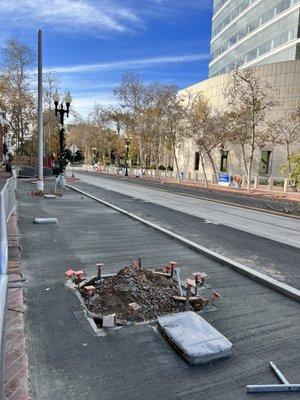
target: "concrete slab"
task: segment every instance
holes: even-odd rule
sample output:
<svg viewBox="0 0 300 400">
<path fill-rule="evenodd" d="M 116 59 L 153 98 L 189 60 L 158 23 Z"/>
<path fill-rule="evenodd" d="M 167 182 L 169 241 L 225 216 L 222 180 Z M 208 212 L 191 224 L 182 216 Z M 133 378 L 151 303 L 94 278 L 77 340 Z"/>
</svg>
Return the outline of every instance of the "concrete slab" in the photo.
<svg viewBox="0 0 300 400">
<path fill-rule="evenodd" d="M 295 302 L 242 276 L 166 237 L 97 203 L 71 191 L 68 195 L 51 202 L 47 199 L 28 197 L 30 185 L 23 183 L 18 186 L 18 204 L 23 270 L 27 279 L 25 293 L 27 308 L 25 317 L 28 340 L 31 389 L 33 400 L 71 400 L 75 399 L 128 400 L 156 400 L 162 398 L 166 400 L 207 400 L 249 400 L 245 385 L 255 383 L 277 382 L 272 373 L 266 366 L 271 359 L 279 368 L 287 373 L 291 382 L 296 382 L 299 375 L 299 337 L 298 333 L 299 307 Z M 82 315 L 78 299 L 68 290 L 64 288 L 64 274 L 67 269 L 83 269 L 89 274 L 96 273 L 96 263 L 104 262 L 103 274 L 117 272 L 129 260 L 141 256 L 145 267 L 164 264 L 172 260 L 178 261 L 183 280 L 196 271 L 204 271 L 209 275 L 211 287 L 222 295 L 216 311 L 202 316 L 232 342 L 235 350 L 231 358 L 201 366 L 188 366 L 150 326 L 144 325 L 121 329 L 104 337 L 96 337 Z M 31 224 L 37 213 L 44 217 L 57 217 L 61 223 L 47 226 Z M 273 400 L 286 400 L 286 394 L 275 394 Z M 258 394 L 255 399 L 262 400 L 266 396 Z M 294 399 L 296 395 L 290 394 L 289 398 Z"/>
</svg>

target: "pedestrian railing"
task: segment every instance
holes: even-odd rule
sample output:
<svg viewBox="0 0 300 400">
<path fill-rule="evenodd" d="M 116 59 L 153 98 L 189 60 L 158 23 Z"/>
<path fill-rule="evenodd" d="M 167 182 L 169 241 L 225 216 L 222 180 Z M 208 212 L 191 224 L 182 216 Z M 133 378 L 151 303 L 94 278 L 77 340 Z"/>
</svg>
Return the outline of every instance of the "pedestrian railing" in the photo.
<svg viewBox="0 0 300 400">
<path fill-rule="evenodd" d="M 7 292 L 8 278 L 7 274 L 8 256 L 7 224 L 8 221 L 14 209 L 14 201 L 17 178 L 16 180 L 17 172 L 14 168 L 13 171 L 13 177 L 9 178 L 0 193 L 0 247 L 1 251 L 0 258 L 0 398 L 2 398 L 3 392 L 4 347 L 5 337 L 5 318 L 6 304 Z"/>
<path fill-rule="evenodd" d="M 35 166 L 24 166 L 20 165 L 18 168 L 19 174 L 20 177 L 29 178 L 36 178 L 37 176 L 37 167 Z M 43 167 L 43 175 L 44 177 L 48 177 L 52 176 L 53 171 L 52 168 Z"/>
<path fill-rule="evenodd" d="M 204 175 L 198 172 L 191 173 L 191 172 L 186 173 L 181 172 L 177 175 L 175 171 L 150 169 L 134 168 L 128 168 L 128 175 L 130 176 L 147 177 L 155 179 L 163 179 L 179 181 L 182 183 L 195 185 L 200 184 L 205 184 L 206 182 Z M 292 179 L 280 177 L 264 176 L 255 175 L 251 177 L 251 189 L 257 190 L 290 192 L 293 191 L 299 191 L 299 186 L 297 190 L 297 181 Z M 113 175 L 124 175 L 126 170 L 124 167 L 107 166 L 89 165 L 83 165 L 74 169 L 80 171 L 80 170 L 100 172 Z M 236 188 L 246 189 L 247 185 L 247 175 L 240 175 L 240 185 L 229 184 L 231 188 L 238 189 Z M 218 174 L 211 174 L 207 174 L 207 180 L 210 185 L 218 185 Z"/>
</svg>

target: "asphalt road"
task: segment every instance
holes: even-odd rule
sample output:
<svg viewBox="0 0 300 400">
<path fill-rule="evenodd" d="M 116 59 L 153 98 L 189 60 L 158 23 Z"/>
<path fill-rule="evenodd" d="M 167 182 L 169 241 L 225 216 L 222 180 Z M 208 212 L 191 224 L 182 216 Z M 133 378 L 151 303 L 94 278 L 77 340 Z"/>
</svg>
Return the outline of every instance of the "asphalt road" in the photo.
<svg viewBox="0 0 300 400">
<path fill-rule="evenodd" d="M 136 214 L 150 221 L 160 225 L 196 242 L 201 245 L 266 274 L 276 279 L 300 289 L 299 261 L 300 257 L 299 244 L 296 239 L 299 235 L 298 228 L 300 221 L 285 217 L 234 207 L 202 201 L 186 196 L 178 196 L 179 200 L 176 205 L 181 211 L 176 210 L 173 206 L 169 206 L 168 201 L 173 194 L 163 192 L 149 188 L 145 188 L 105 178 L 81 175 L 84 181 L 76 183 L 76 187 L 86 191 L 91 194 Z M 230 207 L 230 213 L 238 213 L 236 219 L 238 224 L 235 228 L 222 223 L 215 224 L 216 213 L 222 217 L 222 207 Z M 270 240 L 270 233 L 278 240 Z M 201 213 L 202 217 L 193 215 L 193 209 L 196 214 Z M 260 232 L 258 226 L 262 226 L 265 232 Z M 279 230 L 283 236 L 282 241 L 279 236 Z M 285 244 L 292 242 L 295 246 Z M 92 184 L 85 183 L 89 180 Z M 267 229 L 269 234 L 264 234 Z M 262 221 L 259 225 L 258 220 Z M 267 222 L 271 223 L 270 227 Z M 163 207 L 160 203 L 164 203 Z"/>
<path fill-rule="evenodd" d="M 33 400 L 79 400 L 83 399 L 102 400 L 186 400 L 245 400 L 250 398 L 245 389 L 246 384 L 278 383 L 269 366 L 269 361 L 274 361 L 290 381 L 297 383 L 299 379 L 299 304 L 205 257 L 161 234 L 111 209 L 72 191 L 66 196 L 52 200 L 27 196 L 33 185 L 19 182 L 17 194 L 22 266 L 26 281 L 25 295 L 27 308 L 25 316 L 28 345 L 31 390 Z M 210 286 L 222 294 L 215 312 L 202 315 L 233 343 L 233 354 L 229 359 L 197 367 L 190 367 L 152 327 L 147 325 L 121 329 L 102 337 L 94 336 L 83 316 L 79 301 L 64 285 L 64 272 L 69 268 L 83 268 L 89 273 L 95 273 L 95 262 L 104 261 L 106 272 L 114 272 L 137 256 L 142 256 L 144 266 L 162 265 L 172 259 L 178 261 L 183 277 L 190 276 L 192 272 L 200 269 L 208 273 Z M 58 217 L 58 225 L 34 225 L 34 217 Z M 271 394 L 273 400 L 286 400 L 286 394 Z M 255 399 L 265 399 L 266 395 L 256 394 Z M 298 399 L 298 394 L 289 394 L 289 399 Z"/>
</svg>

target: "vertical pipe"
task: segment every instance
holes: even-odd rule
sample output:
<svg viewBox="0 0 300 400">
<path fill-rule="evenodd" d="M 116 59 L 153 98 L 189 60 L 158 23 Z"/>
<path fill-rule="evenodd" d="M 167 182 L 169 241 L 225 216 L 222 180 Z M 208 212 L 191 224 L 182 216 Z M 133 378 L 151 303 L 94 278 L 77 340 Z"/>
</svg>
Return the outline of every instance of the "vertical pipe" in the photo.
<svg viewBox="0 0 300 400">
<path fill-rule="evenodd" d="M 40 29 L 38 32 L 38 174 L 37 187 L 37 191 L 44 191 L 43 172 L 43 107 L 42 100 L 43 102 L 43 97 L 42 66 L 42 32 Z"/>
</svg>

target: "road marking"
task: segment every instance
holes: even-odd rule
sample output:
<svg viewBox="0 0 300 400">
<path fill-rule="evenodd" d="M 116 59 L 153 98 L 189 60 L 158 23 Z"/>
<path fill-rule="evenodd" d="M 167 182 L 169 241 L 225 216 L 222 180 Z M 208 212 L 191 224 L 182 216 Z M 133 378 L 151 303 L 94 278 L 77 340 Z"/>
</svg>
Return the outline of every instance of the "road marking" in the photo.
<svg viewBox="0 0 300 400">
<path fill-rule="evenodd" d="M 254 270 L 237 262 L 215 252 L 177 234 L 171 231 L 151 222 L 99 198 L 96 197 L 73 186 L 68 184 L 67 187 L 115 210 L 152 228 L 182 243 L 200 253 L 205 255 L 210 258 L 215 260 L 221 264 L 229 267 L 235 271 L 245 276 L 290 298 L 300 303 L 300 290 L 278 281 L 264 274 Z"/>
</svg>

